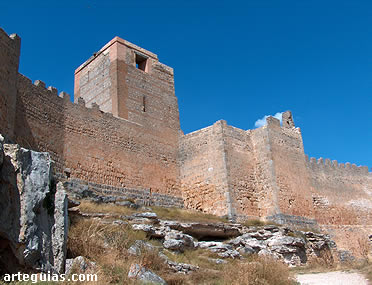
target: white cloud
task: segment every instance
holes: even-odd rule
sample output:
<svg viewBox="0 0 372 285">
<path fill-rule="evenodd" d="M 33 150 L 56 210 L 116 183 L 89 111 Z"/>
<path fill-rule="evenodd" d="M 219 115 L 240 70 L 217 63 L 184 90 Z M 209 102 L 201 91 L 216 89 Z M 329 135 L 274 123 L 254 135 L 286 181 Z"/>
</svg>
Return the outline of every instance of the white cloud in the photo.
<svg viewBox="0 0 372 285">
<path fill-rule="evenodd" d="M 266 125 L 267 124 L 266 119 L 271 115 L 265 115 L 262 119 L 258 119 L 255 123 L 255 127 L 258 128 Z M 277 113 L 272 117 L 279 119 L 281 124 L 282 122 L 282 116 L 283 112 L 279 112 Z"/>
</svg>

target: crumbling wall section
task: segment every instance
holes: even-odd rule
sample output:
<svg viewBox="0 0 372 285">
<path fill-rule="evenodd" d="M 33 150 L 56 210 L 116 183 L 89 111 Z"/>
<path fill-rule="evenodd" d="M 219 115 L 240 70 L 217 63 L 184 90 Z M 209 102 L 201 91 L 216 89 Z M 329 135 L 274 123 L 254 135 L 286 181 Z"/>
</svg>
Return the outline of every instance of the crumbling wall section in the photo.
<svg viewBox="0 0 372 285">
<path fill-rule="evenodd" d="M 7 135 L 12 140 L 14 133 L 14 126 L 16 110 L 17 86 L 17 80 L 21 39 L 15 34 L 9 36 L 5 31 L 0 28 L 0 133 Z"/>
</svg>

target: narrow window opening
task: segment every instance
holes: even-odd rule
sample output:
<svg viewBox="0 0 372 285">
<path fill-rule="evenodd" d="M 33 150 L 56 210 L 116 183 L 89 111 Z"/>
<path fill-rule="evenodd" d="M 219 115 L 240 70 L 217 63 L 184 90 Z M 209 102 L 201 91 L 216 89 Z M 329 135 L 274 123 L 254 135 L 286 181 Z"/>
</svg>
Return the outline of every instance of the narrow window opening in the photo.
<svg viewBox="0 0 372 285">
<path fill-rule="evenodd" d="M 143 71 L 147 72 L 147 58 L 139 54 L 135 53 L 135 60 L 136 68 L 137 68 Z"/>
<path fill-rule="evenodd" d="M 142 108 L 143 112 L 146 112 L 146 96 L 143 96 L 143 104 Z"/>
</svg>

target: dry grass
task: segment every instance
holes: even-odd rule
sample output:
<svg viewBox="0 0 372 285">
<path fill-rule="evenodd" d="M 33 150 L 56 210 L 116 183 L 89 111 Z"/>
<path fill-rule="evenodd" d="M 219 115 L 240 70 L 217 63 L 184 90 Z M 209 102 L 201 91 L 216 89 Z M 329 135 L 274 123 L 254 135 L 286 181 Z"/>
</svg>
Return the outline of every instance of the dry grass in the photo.
<svg viewBox="0 0 372 285">
<path fill-rule="evenodd" d="M 107 248 L 112 248 L 121 253 L 125 252 L 134 242 L 136 240 L 142 240 L 146 239 L 146 234 L 141 231 L 133 231 L 129 225 L 105 225 L 94 219 L 78 219 L 73 222 L 69 231 L 68 247 L 69 255 L 76 256 L 80 255 L 88 258 L 94 260 L 106 253 Z"/>
<path fill-rule="evenodd" d="M 186 275 L 175 274 L 171 275 L 165 275 L 165 280 L 171 285 L 179 285 L 184 284 L 191 285 L 195 284 L 202 285 L 262 285 L 291 285 L 296 284 L 287 266 L 279 261 L 266 257 L 254 256 L 247 260 L 231 260 L 226 264 L 218 265 L 218 268 L 211 268 L 211 264 L 204 263 L 204 265 L 199 271 Z M 195 261 L 195 256 L 191 259 Z"/>
<path fill-rule="evenodd" d="M 171 260 L 178 263 L 185 263 L 199 266 L 200 268 L 216 269 L 216 270 L 221 268 L 221 265 L 215 263 L 208 259 L 213 259 L 220 258 L 217 254 L 205 249 L 198 249 L 196 250 L 186 250 L 183 254 L 179 254 L 173 253 L 170 251 L 164 251 L 164 254 Z"/>
<path fill-rule="evenodd" d="M 365 268 L 360 271 L 365 275 L 367 279 L 372 281 L 372 263 L 368 263 Z"/>
<path fill-rule="evenodd" d="M 123 206 L 113 204 L 95 203 L 90 201 L 84 200 L 82 200 L 80 205 L 79 206 L 79 210 L 80 208 L 81 212 L 88 213 L 104 213 L 122 215 L 131 215 L 137 212 L 138 212 L 138 210 L 130 208 Z"/>
<path fill-rule="evenodd" d="M 264 226 L 269 224 L 269 222 L 264 221 L 257 219 L 248 219 L 250 220 L 246 220 L 240 224 L 244 225 L 242 226 L 251 227 L 253 226 L 257 227 Z"/>
<path fill-rule="evenodd" d="M 167 281 L 168 285 L 174 285 L 213 284 L 217 285 L 238 284 L 276 284 L 280 285 L 293 284 L 288 281 L 289 275 L 288 267 L 276 261 L 259 257 L 255 257 L 249 262 L 245 262 L 237 260 L 229 261 L 229 264 L 216 265 L 207 258 L 217 258 L 216 254 L 203 250 L 186 251 L 182 254 L 176 254 L 166 251 L 164 252 L 171 260 L 182 263 L 187 263 L 200 266 L 201 269 L 193 273 L 187 275 L 174 273 L 167 267 L 159 256 L 157 250 L 147 250 L 143 248 L 140 256 L 133 256 L 128 254 L 127 249 L 133 244 L 135 240 L 146 240 L 144 232 L 134 231 L 127 225 L 110 225 L 102 224 L 96 219 L 88 219 L 76 218 L 72 222 L 69 234 L 68 249 L 70 257 L 81 255 L 97 263 L 99 284 L 137 284 L 134 280 L 129 280 L 127 276 L 131 264 L 136 263 L 140 264 L 150 269 Z"/>
<path fill-rule="evenodd" d="M 157 214 L 160 219 L 166 219 L 182 221 L 195 222 L 193 221 L 200 222 L 227 222 L 227 219 L 217 216 L 209 214 L 207 214 L 197 211 L 183 209 L 175 208 L 171 208 L 155 207 L 155 206 L 150 208 Z"/>
<path fill-rule="evenodd" d="M 152 206 L 154 207 L 150 207 L 152 211 L 156 213 L 159 219 L 166 219 L 182 221 L 195 222 L 227 222 L 227 220 L 218 216 L 207 214 L 197 211 L 175 208 L 167 208 Z M 79 208 L 81 212 L 88 213 L 104 213 L 120 215 L 131 215 L 140 212 L 144 211 L 140 209 L 137 210 L 123 206 L 112 204 L 99 204 L 86 200 L 82 200 Z"/>
<path fill-rule="evenodd" d="M 224 284 L 239 285 L 237 284 L 256 285 L 285 285 L 296 284 L 289 271 L 288 266 L 278 261 L 268 257 L 254 256 L 249 262 L 235 261 L 228 264 L 224 267 L 222 274 L 224 280 Z"/>
<path fill-rule="evenodd" d="M 360 256 L 364 259 L 367 260 L 369 259 L 369 256 L 371 252 L 371 243 L 368 237 L 366 236 L 362 236 L 357 239 L 358 245 L 357 251 L 356 254 Z"/>
<path fill-rule="evenodd" d="M 241 222 L 242 225 L 248 227 L 258 227 L 271 225 L 276 226 L 281 226 L 281 225 L 276 223 L 272 221 L 263 221 L 259 219 L 249 219 L 247 220 L 243 220 L 245 221 Z"/>
<path fill-rule="evenodd" d="M 94 262 L 98 265 L 98 272 L 99 284 L 137 284 L 133 281 L 128 279 L 127 275 L 131 264 L 136 263 L 143 264 L 149 268 L 158 270 L 161 265 L 163 264 L 158 256 L 157 252 L 148 252 L 142 249 L 142 255 L 138 257 L 130 255 L 127 250 L 136 240 L 146 240 L 146 233 L 132 230 L 129 225 L 108 225 L 100 223 L 99 220 L 78 218 L 73 221 L 69 232 L 68 247 L 68 254 L 70 257 L 83 256 Z"/>
</svg>

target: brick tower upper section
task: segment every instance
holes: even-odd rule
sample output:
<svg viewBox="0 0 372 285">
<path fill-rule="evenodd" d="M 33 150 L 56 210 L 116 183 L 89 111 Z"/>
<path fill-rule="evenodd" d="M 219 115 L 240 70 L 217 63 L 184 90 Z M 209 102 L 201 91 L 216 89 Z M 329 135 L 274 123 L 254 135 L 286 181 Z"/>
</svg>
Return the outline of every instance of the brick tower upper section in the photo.
<svg viewBox="0 0 372 285">
<path fill-rule="evenodd" d="M 174 84 L 173 69 L 159 62 L 157 55 L 120 38 L 115 37 L 75 71 L 75 102 L 79 98 L 83 98 L 89 108 L 95 102 L 103 112 L 109 112 L 118 117 L 143 125 L 143 126 L 164 131 L 176 131 L 180 130 L 178 105 L 174 90 Z"/>
</svg>

